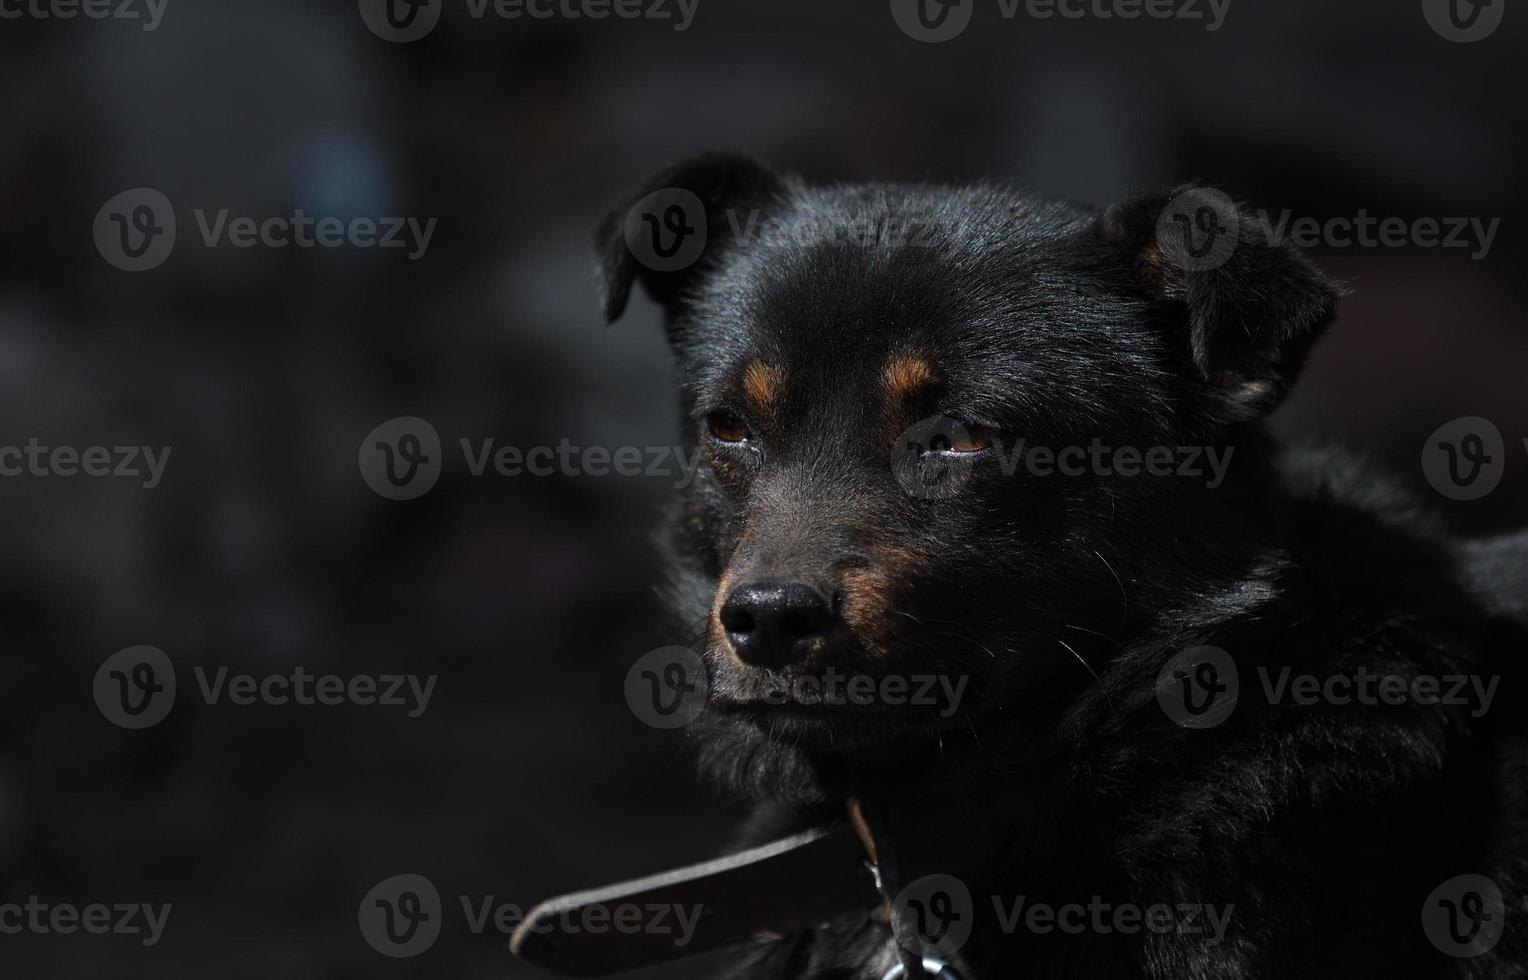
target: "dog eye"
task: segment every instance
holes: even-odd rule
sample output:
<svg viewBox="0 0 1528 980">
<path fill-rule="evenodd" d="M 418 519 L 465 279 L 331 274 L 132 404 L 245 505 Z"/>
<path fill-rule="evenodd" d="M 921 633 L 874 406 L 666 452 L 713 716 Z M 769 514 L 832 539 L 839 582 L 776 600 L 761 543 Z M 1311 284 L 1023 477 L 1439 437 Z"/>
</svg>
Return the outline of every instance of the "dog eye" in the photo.
<svg viewBox="0 0 1528 980">
<path fill-rule="evenodd" d="M 989 427 L 973 423 L 959 423 L 958 427 L 946 432 L 941 432 L 934 435 L 927 447 L 929 451 L 936 452 L 967 455 L 979 453 L 991 447 L 997 436 L 997 431 Z"/>
<path fill-rule="evenodd" d="M 727 410 L 714 412 L 707 416 L 707 425 L 711 435 L 719 441 L 733 444 L 745 442 L 752 437 L 752 431 L 739 415 Z"/>
<path fill-rule="evenodd" d="M 966 424 L 961 427 L 965 430 L 964 435 L 958 435 L 952 441 L 949 447 L 949 451 L 963 454 L 977 453 L 990 448 L 996 437 L 996 431 L 989 427 L 973 424 Z"/>
</svg>

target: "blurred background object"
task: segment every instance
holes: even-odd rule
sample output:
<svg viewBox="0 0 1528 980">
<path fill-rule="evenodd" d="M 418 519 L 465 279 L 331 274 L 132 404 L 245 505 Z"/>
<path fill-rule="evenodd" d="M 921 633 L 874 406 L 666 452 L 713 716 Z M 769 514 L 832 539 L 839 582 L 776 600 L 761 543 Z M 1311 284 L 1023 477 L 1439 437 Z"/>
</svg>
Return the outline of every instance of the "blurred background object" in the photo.
<svg viewBox="0 0 1528 980">
<path fill-rule="evenodd" d="M 171 902 L 174 910 L 156 947 L 122 936 L 0 935 L 0 973 L 20 977 L 524 977 L 496 931 L 473 934 L 460 899 L 514 904 L 714 854 L 735 815 L 694 784 L 682 736 L 642 726 L 625 704 L 625 670 L 644 651 L 679 640 L 657 614 L 653 532 L 674 477 L 472 476 L 458 445 L 662 446 L 673 442 L 673 382 L 655 308 L 643 301 L 614 329 L 597 315 L 589 243 L 596 220 L 663 165 L 707 148 L 737 148 L 812 178 L 1015 182 L 1039 193 L 1105 204 L 1150 185 L 1205 179 L 1277 217 L 1500 220 L 1489 248 L 1317 246 L 1311 254 L 1353 292 L 1278 424 L 1287 435 L 1343 444 L 1379 460 L 1463 533 L 1528 523 L 1528 328 L 1525 324 L 1524 22 L 1509 14 L 1491 38 L 1458 44 L 1434 31 L 1417 3 L 1230 2 L 1217 28 L 1186 20 L 1003 17 L 998 0 L 979 0 L 965 33 L 937 45 L 904 34 L 883 0 L 700 0 L 683 31 L 675 19 L 475 17 L 467 0 L 447 0 L 427 37 L 397 44 L 372 32 L 354 3 L 174 1 L 157 22 L 40 16 L 38 0 L 0 29 L 0 445 L 171 447 L 162 482 L 24 475 L 0 479 L 0 650 L 0 902 Z M 438 674 L 434 699 L 416 719 L 382 706 L 207 705 L 194 695 L 192 665 L 254 673 Z M 207 246 L 203 223 L 294 214 L 315 216 L 437 219 L 426 249 Z M 103 659 L 136 643 L 162 648 L 177 665 L 182 692 L 165 722 L 138 732 L 108 723 L 89 694 Z M 373 427 L 401 415 L 429 419 L 446 449 L 440 483 L 417 500 L 385 501 L 358 477 L 357 448 Z M 405 872 L 428 876 L 445 902 L 440 939 L 417 959 L 387 959 L 362 941 L 357 907 L 376 883 Z M 1507 470 L 1493 494 L 1467 502 L 1433 492 L 1418 461 L 1430 432 L 1460 416 L 1488 417 L 1506 437 Z M 154 188 L 173 204 L 177 241 L 156 269 L 127 273 L 106 259 L 91 231 L 105 202 L 131 188 Z M 703 960 L 638 976 L 706 976 Z"/>
</svg>

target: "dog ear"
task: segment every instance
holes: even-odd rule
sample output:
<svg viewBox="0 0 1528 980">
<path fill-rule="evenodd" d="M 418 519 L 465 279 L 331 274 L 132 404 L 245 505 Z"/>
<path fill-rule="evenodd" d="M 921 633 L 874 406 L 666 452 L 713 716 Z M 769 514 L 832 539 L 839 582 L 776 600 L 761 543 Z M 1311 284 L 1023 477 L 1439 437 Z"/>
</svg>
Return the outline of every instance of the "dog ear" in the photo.
<svg viewBox="0 0 1528 980">
<path fill-rule="evenodd" d="M 1313 343 L 1334 317 L 1341 291 L 1295 248 L 1276 240 L 1262 218 L 1212 187 L 1187 185 L 1133 199 L 1108 210 L 1100 221 L 1105 235 L 1125 249 L 1138 286 L 1153 300 L 1167 304 L 1178 336 L 1201 379 L 1216 387 L 1238 416 L 1250 417 L 1273 409 L 1293 383 Z"/>
<path fill-rule="evenodd" d="M 785 181 L 766 166 L 748 157 L 731 153 L 708 153 L 673 165 L 655 176 L 628 206 L 610 212 L 598 227 L 596 241 L 600 298 L 607 323 L 617 320 L 626 309 L 633 282 L 639 280 L 653 300 L 670 309 L 696 274 L 718 255 L 741 228 L 754 226 L 747 211 L 761 210 L 785 194 Z"/>
</svg>

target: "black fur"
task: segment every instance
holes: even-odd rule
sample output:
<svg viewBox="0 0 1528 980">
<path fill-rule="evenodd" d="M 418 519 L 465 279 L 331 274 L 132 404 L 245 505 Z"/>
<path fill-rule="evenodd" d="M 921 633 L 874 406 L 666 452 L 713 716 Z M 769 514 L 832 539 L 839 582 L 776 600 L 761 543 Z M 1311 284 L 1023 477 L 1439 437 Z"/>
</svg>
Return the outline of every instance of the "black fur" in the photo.
<svg viewBox="0 0 1528 980">
<path fill-rule="evenodd" d="M 714 704 L 694 730 L 707 774 L 757 804 L 752 838 L 840 817 L 850 794 L 882 809 L 907 877 L 956 874 L 975 896 L 975 930 L 955 959 L 968 978 L 1522 977 L 1528 968 L 1528 814 L 1524 741 L 1511 729 L 1522 688 L 1507 675 L 1492 711 L 1477 718 L 1470 706 L 1269 704 L 1257 672 L 1497 675 L 1522 651 L 1525 544 L 1460 547 L 1379 478 L 1338 454 L 1288 451 L 1270 442 L 1261 419 L 1283 396 L 1337 304 L 1339 290 L 1293 249 L 1265 241 L 1249 214 L 1229 261 L 1207 272 L 1181 269 L 1155 240 L 1159 212 L 1183 187 L 1098 211 L 985 186 L 808 185 L 737 156 L 709 155 L 668 169 L 643 191 L 687 187 L 704 203 L 708 240 L 700 259 L 681 271 L 649 272 L 626 246 L 623 208 L 601 226 L 599 250 L 605 312 L 618 318 L 636 280 L 663 306 L 682 378 L 683 442 L 708 454 L 673 521 L 674 605 L 692 634 L 708 627 L 719 581 L 730 574 L 802 577 L 843 594 L 876 581 L 883 616 L 836 634 L 810 663 L 772 673 L 740 664 L 717 631 L 705 648 Z M 1234 448 L 1224 481 L 1110 474 L 1050 478 L 1001 472 L 990 451 L 946 457 L 959 489 L 930 497 L 907 493 L 892 473 L 898 431 L 925 416 L 949 416 L 996 435 L 997 444 Z M 971 679 L 959 711 L 745 704 L 762 686 L 826 668 L 873 675 L 930 673 Z M 738 977 L 877 979 L 894 962 L 885 925 L 852 914 L 821 929 L 746 950 Z M 1188 933 L 1002 930 L 991 897 L 1007 901 L 1234 906 L 1222 941 Z M 1419 914 L 1434 886 L 1465 872 L 1491 876 L 1509 902 L 1505 934 L 1489 955 L 1454 960 L 1430 945 Z M 1241 678 L 1239 704 L 1225 723 L 1201 730 L 1176 725 L 1157 703 L 1158 673 L 1177 652 L 1207 643 L 1230 652 Z M 779 405 L 741 447 L 711 439 L 706 420 L 716 412 L 742 413 L 739 374 L 756 358 L 780 368 Z M 882 366 L 899 351 L 931 362 L 938 382 L 903 413 L 882 392 Z"/>
</svg>

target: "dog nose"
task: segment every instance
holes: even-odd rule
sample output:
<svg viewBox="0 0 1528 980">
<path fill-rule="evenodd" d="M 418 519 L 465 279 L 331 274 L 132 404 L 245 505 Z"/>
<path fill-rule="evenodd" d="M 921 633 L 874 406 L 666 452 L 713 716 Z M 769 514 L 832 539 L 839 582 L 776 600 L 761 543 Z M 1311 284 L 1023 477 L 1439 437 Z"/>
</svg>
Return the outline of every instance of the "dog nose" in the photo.
<svg viewBox="0 0 1528 980">
<path fill-rule="evenodd" d="M 739 658 L 750 664 L 777 668 L 804 658 L 814 639 L 825 633 L 832 624 L 834 616 L 828 600 L 816 589 L 804 583 L 746 582 L 734 587 L 724 602 L 719 614 L 721 624 Z"/>
</svg>

